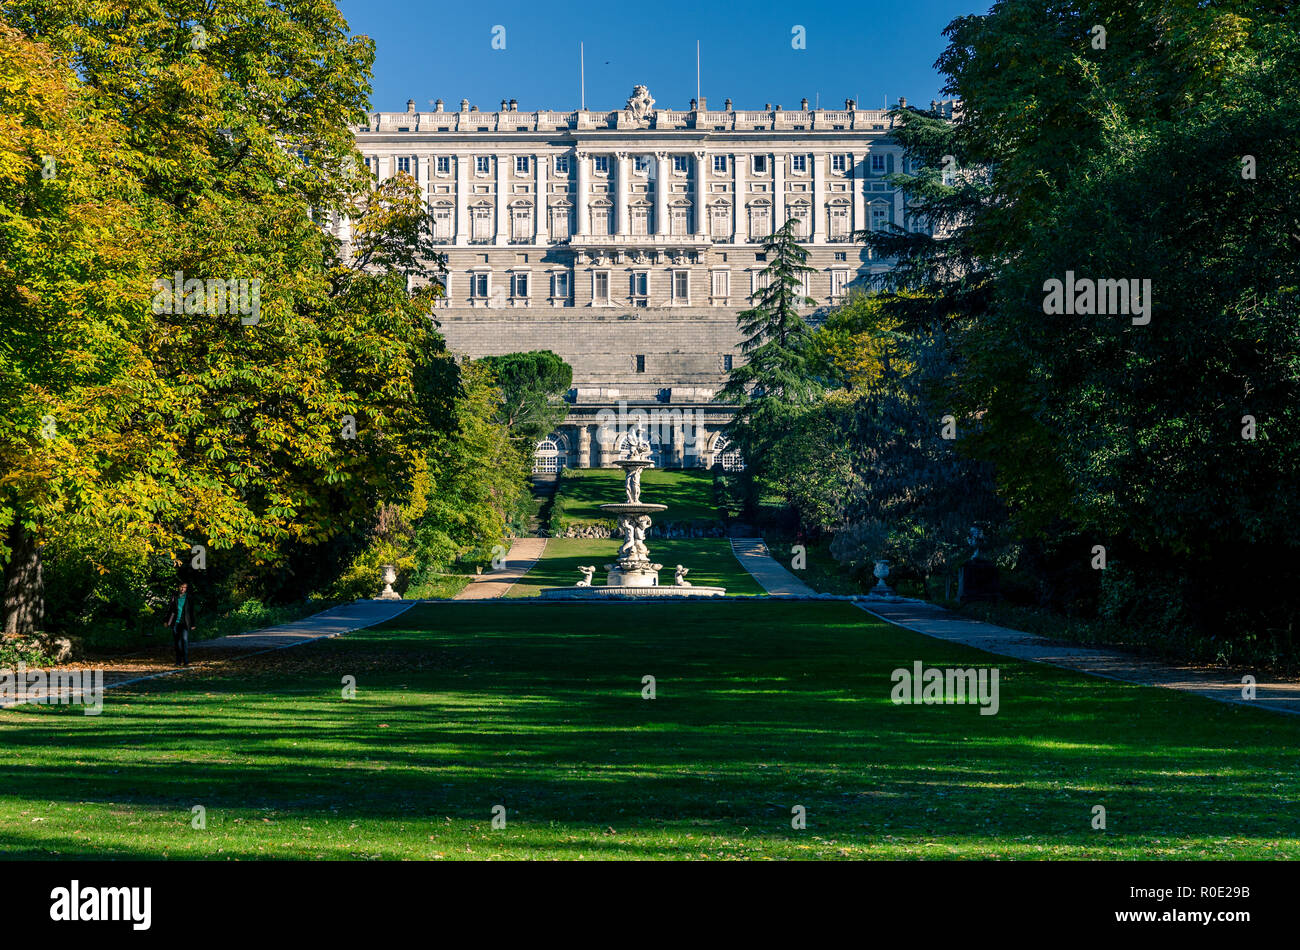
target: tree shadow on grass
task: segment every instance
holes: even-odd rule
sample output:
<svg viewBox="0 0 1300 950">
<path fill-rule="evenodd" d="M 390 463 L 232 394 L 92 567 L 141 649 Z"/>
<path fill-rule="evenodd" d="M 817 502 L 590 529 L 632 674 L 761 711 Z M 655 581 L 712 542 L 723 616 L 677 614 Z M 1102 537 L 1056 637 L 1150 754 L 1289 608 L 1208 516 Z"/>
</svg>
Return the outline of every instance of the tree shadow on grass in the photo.
<svg viewBox="0 0 1300 950">
<path fill-rule="evenodd" d="M 340 819 L 391 826 L 418 816 L 483 817 L 492 802 L 503 802 L 523 821 L 579 829 L 608 825 L 636 832 L 698 820 L 732 830 L 788 824 L 790 807 L 800 803 L 842 842 L 863 845 L 884 833 L 953 842 L 985 836 L 990 842 L 1047 841 L 1102 849 L 1141 839 L 1259 838 L 1295 842 L 1299 726 L 1288 719 L 1169 691 L 1120 684 L 990 655 L 888 626 L 843 604 L 747 603 L 674 605 L 431 605 L 354 635 L 110 693 L 101 717 L 85 717 L 77 707 L 32 709 L 0 717 L 0 816 L 27 802 L 185 812 L 196 801 L 215 811 L 261 810 L 300 822 Z M 920 659 L 928 666 L 998 666 L 1001 710 L 984 717 L 974 705 L 893 705 L 891 673 Z M 5 849 L 41 848 L 44 831 L 5 823 Z M 1089 824 L 1096 803 L 1126 832 L 1101 842 Z M 356 699 L 342 699 L 341 681 L 356 676 Z M 645 675 L 655 676 L 656 699 L 641 698 Z"/>
</svg>

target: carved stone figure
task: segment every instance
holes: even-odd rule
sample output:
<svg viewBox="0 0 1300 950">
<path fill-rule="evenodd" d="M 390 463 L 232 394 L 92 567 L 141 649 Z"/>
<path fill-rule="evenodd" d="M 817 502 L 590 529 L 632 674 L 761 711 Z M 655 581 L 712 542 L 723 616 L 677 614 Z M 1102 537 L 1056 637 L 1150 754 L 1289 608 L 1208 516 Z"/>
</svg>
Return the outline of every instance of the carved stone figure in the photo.
<svg viewBox="0 0 1300 950">
<path fill-rule="evenodd" d="M 693 585 L 684 579 L 690 570 L 679 564 L 675 568 L 674 586 L 683 587 L 689 587 Z"/>
<path fill-rule="evenodd" d="M 590 587 L 595 569 L 595 565 L 591 566 L 580 566 L 577 568 L 583 575 L 583 579 L 578 582 L 575 586 L 580 587 Z"/>
<path fill-rule="evenodd" d="M 625 515 L 619 520 L 620 529 L 625 540 L 618 552 L 619 559 L 631 561 L 636 559 L 636 532 L 634 518 L 630 515 Z"/>
<path fill-rule="evenodd" d="M 647 127 L 654 114 L 653 108 L 655 101 L 650 95 L 646 86 L 638 83 L 634 88 L 632 95 L 627 99 L 626 110 L 630 119 L 640 127 Z"/>
</svg>

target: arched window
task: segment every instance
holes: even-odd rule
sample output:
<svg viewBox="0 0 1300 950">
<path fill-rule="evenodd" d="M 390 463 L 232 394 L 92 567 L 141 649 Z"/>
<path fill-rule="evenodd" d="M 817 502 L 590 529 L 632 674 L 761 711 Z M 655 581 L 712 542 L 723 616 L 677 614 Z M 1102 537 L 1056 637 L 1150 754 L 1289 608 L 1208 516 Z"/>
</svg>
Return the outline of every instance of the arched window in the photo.
<svg viewBox="0 0 1300 950">
<path fill-rule="evenodd" d="M 533 459 L 532 474 L 557 474 L 565 467 L 565 455 L 554 436 L 550 436 L 538 442 L 535 448 Z"/>
<path fill-rule="evenodd" d="M 721 464 L 724 471 L 731 472 L 742 471 L 745 467 L 743 459 L 738 451 L 732 448 L 729 440 L 724 435 L 719 435 L 714 445 L 714 464 Z"/>
</svg>

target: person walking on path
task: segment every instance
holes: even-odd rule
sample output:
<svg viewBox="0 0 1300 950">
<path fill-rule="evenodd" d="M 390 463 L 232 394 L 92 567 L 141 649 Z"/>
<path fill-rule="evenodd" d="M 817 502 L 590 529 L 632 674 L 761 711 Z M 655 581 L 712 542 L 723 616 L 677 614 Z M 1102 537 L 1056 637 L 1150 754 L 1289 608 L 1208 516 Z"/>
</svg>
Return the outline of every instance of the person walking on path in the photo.
<svg viewBox="0 0 1300 950">
<path fill-rule="evenodd" d="M 177 593 L 171 600 L 165 626 L 171 627 L 177 663 L 183 666 L 188 666 L 188 644 L 190 632 L 194 630 L 194 598 L 186 582 L 181 582 Z"/>
</svg>

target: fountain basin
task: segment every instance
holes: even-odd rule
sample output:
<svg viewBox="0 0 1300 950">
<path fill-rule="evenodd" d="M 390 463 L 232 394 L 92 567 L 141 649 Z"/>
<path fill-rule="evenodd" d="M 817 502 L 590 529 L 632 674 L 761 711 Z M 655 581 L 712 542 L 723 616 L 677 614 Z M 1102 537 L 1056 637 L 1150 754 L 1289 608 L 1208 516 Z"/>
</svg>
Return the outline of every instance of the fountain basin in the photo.
<svg viewBox="0 0 1300 950">
<path fill-rule="evenodd" d="M 622 599 L 626 600 L 698 597 L 725 597 L 725 588 L 700 586 L 683 587 L 666 585 L 650 587 L 607 586 L 546 588 L 540 591 L 540 598 L 551 600 L 597 600 Z"/>
<path fill-rule="evenodd" d="M 665 511 L 668 506 L 660 504 L 633 502 L 624 502 L 622 503 L 606 503 L 600 505 L 601 510 L 614 515 L 636 515 L 658 513 Z"/>
</svg>

